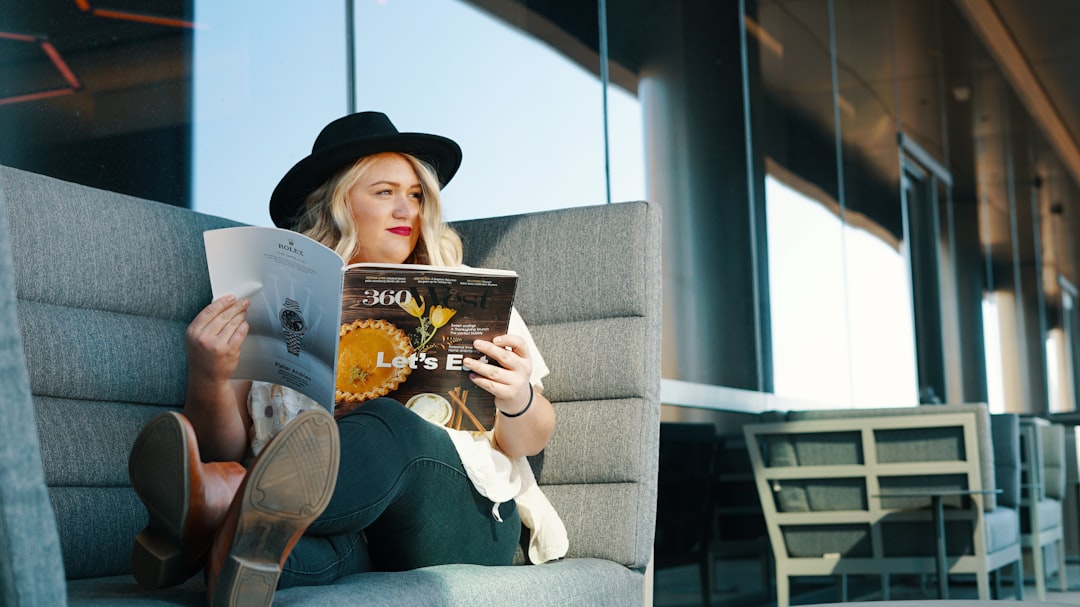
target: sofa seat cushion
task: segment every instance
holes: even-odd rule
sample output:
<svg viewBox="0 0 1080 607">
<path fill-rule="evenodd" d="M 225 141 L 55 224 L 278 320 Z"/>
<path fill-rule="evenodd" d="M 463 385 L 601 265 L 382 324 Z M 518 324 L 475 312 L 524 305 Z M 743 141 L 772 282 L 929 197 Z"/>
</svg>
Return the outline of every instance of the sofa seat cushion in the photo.
<svg viewBox="0 0 1080 607">
<path fill-rule="evenodd" d="M 376 572 L 349 576 L 330 586 L 295 587 L 279 591 L 274 600 L 275 607 L 346 607 L 354 605 L 377 605 L 389 607 L 422 607 L 459 605 L 572 606 L 590 607 L 594 605 L 641 605 L 643 600 L 643 575 L 613 562 L 599 559 L 581 558 L 529 566 L 487 567 L 472 565 L 447 565 L 394 573 Z M 130 575 L 72 581 L 68 585 L 70 607 L 111 606 L 122 600 L 124 605 L 204 607 L 205 603 L 205 586 L 200 574 L 180 587 L 159 591 L 142 591 Z"/>
<path fill-rule="evenodd" d="M 832 525 L 827 528 L 806 527 L 785 531 L 785 540 L 790 556 L 794 558 L 819 558 L 824 554 L 835 553 L 850 557 L 870 558 L 871 554 L 870 530 L 863 525 L 853 524 L 842 527 Z M 895 557 L 909 557 L 930 554 L 932 533 L 928 524 L 891 523 L 883 525 L 882 531 L 886 556 Z M 994 511 L 985 513 L 984 522 L 988 552 L 992 553 L 1019 544 L 1021 540 L 1017 523 L 1017 510 L 998 506 Z M 949 554 L 971 554 L 970 523 L 955 521 L 948 524 L 947 537 Z"/>
<path fill-rule="evenodd" d="M 1054 499 L 1045 499 L 1037 502 L 1040 531 L 1044 531 L 1049 529 L 1053 529 L 1061 524 L 1063 514 L 1062 507 L 1062 502 Z M 1031 533 L 1031 521 L 1029 513 L 1027 511 L 1028 506 L 1023 506 L 1021 524 L 1022 533 Z"/>
<path fill-rule="evenodd" d="M 1016 509 L 1000 507 L 985 514 L 984 523 L 986 531 L 986 537 L 988 552 L 992 553 L 1019 544 L 1021 540 L 1017 521 L 1018 513 Z"/>
</svg>

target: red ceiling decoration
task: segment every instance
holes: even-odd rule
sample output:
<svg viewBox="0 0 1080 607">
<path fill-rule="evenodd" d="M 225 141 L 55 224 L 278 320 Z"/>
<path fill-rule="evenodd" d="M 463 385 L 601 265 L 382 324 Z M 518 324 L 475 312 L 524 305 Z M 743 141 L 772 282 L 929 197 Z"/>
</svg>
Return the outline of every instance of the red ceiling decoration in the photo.
<svg viewBox="0 0 1080 607">
<path fill-rule="evenodd" d="M 0 105 L 4 105 L 71 94 L 82 89 L 82 84 L 54 46 L 47 38 L 19 33 L 0 31 L 0 40 L 9 40 L 37 45 L 49 59 L 54 67 L 66 82 L 67 86 L 53 88 L 5 96 L 0 98 Z"/>
<path fill-rule="evenodd" d="M 160 16 L 139 12 L 123 11 L 106 8 L 94 8 L 89 0 L 74 0 L 79 9 L 92 15 L 105 18 L 132 21 L 172 27 L 194 29 L 202 26 L 192 21 Z"/>
</svg>

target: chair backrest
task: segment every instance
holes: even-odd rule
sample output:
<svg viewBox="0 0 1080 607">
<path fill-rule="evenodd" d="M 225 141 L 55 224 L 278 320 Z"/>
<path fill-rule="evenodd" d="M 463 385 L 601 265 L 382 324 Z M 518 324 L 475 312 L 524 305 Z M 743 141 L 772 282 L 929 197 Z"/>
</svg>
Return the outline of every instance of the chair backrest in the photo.
<svg viewBox="0 0 1080 607">
<path fill-rule="evenodd" d="M 1050 499 L 1060 501 L 1066 496 L 1066 461 L 1065 428 L 1063 424 L 1055 423 L 1040 417 L 1024 416 L 1021 422 L 1022 431 L 1021 435 L 1023 472 L 1023 481 L 1035 489 L 1038 500 Z"/>
<path fill-rule="evenodd" d="M 1052 423 L 1041 429 L 1041 438 L 1044 455 L 1044 481 L 1047 497 L 1058 500 L 1063 500 L 1068 492 L 1066 474 L 1067 469 L 1066 452 L 1066 430 L 1064 424 Z"/>
<path fill-rule="evenodd" d="M 744 427 L 758 489 L 776 558 L 836 558 L 834 573 L 868 571 L 860 568 L 883 558 L 932 554 L 932 536 L 924 513 L 920 519 L 914 511 L 929 505 L 929 496 L 892 497 L 888 494 L 934 489 L 991 490 L 982 471 L 984 450 L 980 436 L 979 411 L 974 409 L 944 414 L 879 415 L 867 417 L 831 416 L 766 424 L 752 424 Z M 969 517 L 950 520 L 950 553 L 969 554 L 977 551 L 985 539 L 975 510 L 984 509 L 985 495 L 946 497 L 946 504 L 969 511 Z"/>
<path fill-rule="evenodd" d="M 787 416 L 788 420 L 837 419 L 852 417 L 875 417 L 941 415 L 970 412 L 975 416 L 978 439 L 977 446 L 982 475 L 981 484 L 986 489 L 1001 488 L 1006 497 L 1015 494 L 1017 505 L 1019 497 L 1019 484 L 1014 487 L 1012 482 L 998 483 L 999 470 L 995 449 L 1006 448 L 1017 439 L 1006 441 L 1004 436 L 998 441 L 987 405 L 980 403 L 965 404 L 882 408 L 820 410 L 810 411 L 792 411 Z M 928 455 L 939 454 L 950 456 L 956 436 L 946 436 L 936 440 L 916 434 L 911 436 L 899 436 L 897 440 L 908 439 L 910 447 Z M 987 510 L 994 510 L 1000 496 L 991 494 L 982 502 Z"/>
</svg>

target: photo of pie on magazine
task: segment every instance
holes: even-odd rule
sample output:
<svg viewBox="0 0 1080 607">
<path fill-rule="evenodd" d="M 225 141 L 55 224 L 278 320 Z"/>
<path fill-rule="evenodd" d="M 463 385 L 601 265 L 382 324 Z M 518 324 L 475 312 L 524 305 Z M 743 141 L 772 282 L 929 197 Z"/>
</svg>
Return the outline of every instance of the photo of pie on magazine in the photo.
<svg viewBox="0 0 1080 607">
<path fill-rule="evenodd" d="M 412 265 L 357 264 L 346 267 L 344 274 L 340 343 L 336 376 L 335 413 L 341 416 L 367 400 L 381 396 L 391 396 L 432 422 L 459 429 L 482 431 L 491 429 L 495 413 L 493 396 L 473 384 L 462 361 L 465 357 L 482 358 L 472 345 L 475 339 L 489 340 L 506 333 L 518 277 L 512 272 Z"/>
<path fill-rule="evenodd" d="M 346 264 L 335 252 L 310 238 L 279 228 L 245 226 L 204 232 L 209 273 L 214 299 L 229 293 L 252 300 L 248 313 L 249 330 L 234 377 L 279 384 L 301 392 L 339 417 L 374 398 L 390 396 L 433 423 L 467 431 L 490 431 L 495 419 L 494 397 L 473 384 L 462 359 L 483 357 L 471 346 L 476 339 L 490 340 L 507 332 L 518 276 L 512 271 L 462 267 L 450 268 L 409 264 Z"/>
</svg>

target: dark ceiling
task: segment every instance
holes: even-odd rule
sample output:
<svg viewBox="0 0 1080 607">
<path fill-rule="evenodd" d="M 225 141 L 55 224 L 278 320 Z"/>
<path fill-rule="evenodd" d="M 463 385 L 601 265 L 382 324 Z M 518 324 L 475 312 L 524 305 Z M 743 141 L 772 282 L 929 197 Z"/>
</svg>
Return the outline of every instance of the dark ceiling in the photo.
<svg viewBox="0 0 1080 607">
<path fill-rule="evenodd" d="M 1066 126 L 1073 142 L 1080 142 L 1080 80 L 1077 76 L 1077 68 L 1080 64 L 1080 35 L 1076 32 L 1080 22 L 1080 2 L 1073 0 L 992 0 L 992 3 L 1022 51 L 1025 58 Z"/>
<path fill-rule="evenodd" d="M 191 0 L 106 0 L 40 0 L 30 3 L 0 2 L 0 32 L 16 32 L 49 40 L 75 69 L 83 86 L 98 88 L 123 77 L 87 72 L 95 66 L 91 58 L 109 50 L 134 44 L 187 37 L 191 30 L 148 22 L 152 20 L 185 22 L 193 17 Z M 1075 0 L 985 0 L 985 4 L 994 8 L 1010 32 L 1074 142 L 1080 141 L 1080 78 L 1075 77 L 1075 66 L 1080 65 L 1080 37 L 1075 33 L 1080 20 L 1080 3 Z M 596 60 L 585 60 L 581 54 L 596 51 L 599 36 L 595 3 L 576 0 L 474 0 L 470 2 L 546 39 L 553 39 L 552 26 L 562 31 L 562 40 L 550 41 L 594 71 L 599 68 Z M 0 96 L 66 85 L 39 45 L 0 37 Z M 650 0 L 612 0 L 606 3 L 609 16 L 611 59 L 618 63 L 617 75 L 634 76 L 640 66 L 638 15 Z M 27 63 L 38 66 L 40 74 L 31 74 L 32 87 L 27 88 Z M 140 76 L 151 80 L 155 75 L 142 70 Z M 794 6 L 804 0 L 781 0 Z M 175 75 L 175 69 L 167 69 L 170 78 Z M 80 59 L 86 59 L 90 65 L 80 65 Z"/>
</svg>

